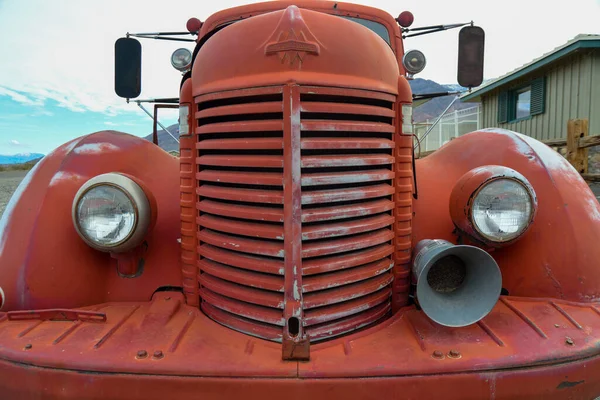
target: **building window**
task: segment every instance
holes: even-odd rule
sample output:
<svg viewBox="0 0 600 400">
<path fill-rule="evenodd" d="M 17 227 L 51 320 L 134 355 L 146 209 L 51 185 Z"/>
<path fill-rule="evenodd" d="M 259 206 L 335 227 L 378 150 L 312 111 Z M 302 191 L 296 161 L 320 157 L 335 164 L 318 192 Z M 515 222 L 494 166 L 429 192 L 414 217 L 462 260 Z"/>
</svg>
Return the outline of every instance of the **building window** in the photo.
<svg viewBox="0 0 600 400">
<path fill-rule="evenodd" d="M 529 117 L 531 114 L 531 86 L 527 86 L 514 92 L 514 104 L 515 106 L 513 110 L 514 119 L 519 119 Z"/>
<path fill-rule="evenodd" d="M 498 97 L 498 122 L 501 123 L 513 122 L 543 113 L 545 108 L 545 77 L 533 80 L 526 84 L 500 93 Z"/>
</svg>

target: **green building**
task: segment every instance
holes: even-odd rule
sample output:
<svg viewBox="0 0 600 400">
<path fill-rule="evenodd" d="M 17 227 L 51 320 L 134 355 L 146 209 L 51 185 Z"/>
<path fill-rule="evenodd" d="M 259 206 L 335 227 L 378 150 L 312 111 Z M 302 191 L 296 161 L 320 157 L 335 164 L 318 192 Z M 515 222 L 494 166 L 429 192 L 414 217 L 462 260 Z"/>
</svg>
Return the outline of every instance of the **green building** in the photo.
<svg viewBox="0 0 600 400">
<path fill-rule="evenodd" d="M 539 140 L 559 139 L 567 137 L 567 120 L 576 118 L 589 120 L 589 135 L 600 135 L 600 35 L 579 35 L 567 43 L 505 75 L 491 81 L 462 96 L 462 101 L 481 103 L 480 124 L 482 128 L 498 127 L 515 131 L 531 136 Z"/>
</svg>

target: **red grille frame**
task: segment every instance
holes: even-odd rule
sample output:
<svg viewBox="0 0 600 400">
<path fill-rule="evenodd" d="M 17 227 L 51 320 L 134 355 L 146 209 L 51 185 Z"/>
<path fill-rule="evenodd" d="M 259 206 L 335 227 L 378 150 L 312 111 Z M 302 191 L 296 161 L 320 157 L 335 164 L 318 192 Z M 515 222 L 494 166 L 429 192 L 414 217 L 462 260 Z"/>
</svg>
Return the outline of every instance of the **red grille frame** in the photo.
<svg viewBox="0 0 600 400">
<path fill-rule="evenodd" d="M 313 342 L 329 339 L 373 324 L 389 315 L 392 308 L 392 283 L 395 274 L 403 278 L 403 271 L 395 271 L 397 208 L 397 113 L 394 95 L 379 92 L 321 87 L 306 87 L 290 84 L 283 86 L 239 90 L 202 95 L 196 98 L 197 228 L 201 308 L 212 319 L 233 329 L 268 340 L 299 343 L 307 337 Z"/>
</svg>

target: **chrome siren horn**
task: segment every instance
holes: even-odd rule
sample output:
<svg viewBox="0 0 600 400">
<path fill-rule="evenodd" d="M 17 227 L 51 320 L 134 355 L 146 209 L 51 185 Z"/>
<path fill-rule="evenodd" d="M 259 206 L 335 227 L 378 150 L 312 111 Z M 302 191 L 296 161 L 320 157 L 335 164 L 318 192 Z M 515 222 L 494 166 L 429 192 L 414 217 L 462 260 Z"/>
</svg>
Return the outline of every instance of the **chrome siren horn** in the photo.
<svg viewBox="0 0 600 400">
<path fill-rule="evenodd" d="M 420 240 L 415 249 L 415 256 L 413 264 L 413 272 L 416 278 L 416 297 L 421 308 L 430 319 L 441 325 L 452 327 L 461 327 L 475 323 L 487 315 L 498 301 L 501 292 L 502 280 L 500 269 L 495 261 L 489 253 L 479 248 L 465 245 L 455 245 L 444 240 Z"/>
</svg>

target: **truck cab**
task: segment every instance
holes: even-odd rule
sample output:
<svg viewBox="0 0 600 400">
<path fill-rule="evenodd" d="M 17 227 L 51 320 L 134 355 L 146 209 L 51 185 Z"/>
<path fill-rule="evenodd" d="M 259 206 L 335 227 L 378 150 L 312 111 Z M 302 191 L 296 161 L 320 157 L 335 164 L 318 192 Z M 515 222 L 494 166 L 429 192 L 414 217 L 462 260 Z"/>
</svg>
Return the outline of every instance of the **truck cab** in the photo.
<svg viewBox="0 0 600 400">
<path fill-rule="evenodd" d="M 405 52 L 404 39 L 413 17 L 404 13 L 398 18 L 370 7 L 327 1 L 279 1 L 242 6 L 216 13 L 203 23 L 190 19 L 188 29 L 197 37 L 193 55 L 172 61 L 183 73 L 180 89 L 180 157 L 174 157 L 150 142 L 121 132 L 104 131 L 82 136 L 59 147 L 32 170 L 11 201 L 0 225 L 0 392 L 11 398 L 117 399 L 189 397 L 216 398 L 416 398 L 592 398 L 600 394 L 600 309 L 597 302 L 600 284 L 597 268 L 600 206 L 571 164 L 540 142 L 509 130 L 487 129 L 459 137 L 424 159 L 415 160 L 411 118 L 413 97 L 408 81 L 425 64 L 421 54 Z M 131 100 L 140 95 L 139 49 L 130 34 L 117 45 L 115 92 Z M 468 25 L 460 35 L 458 80 L 468 87 L 482 82 L 482 29 Z"/>
</svg>

